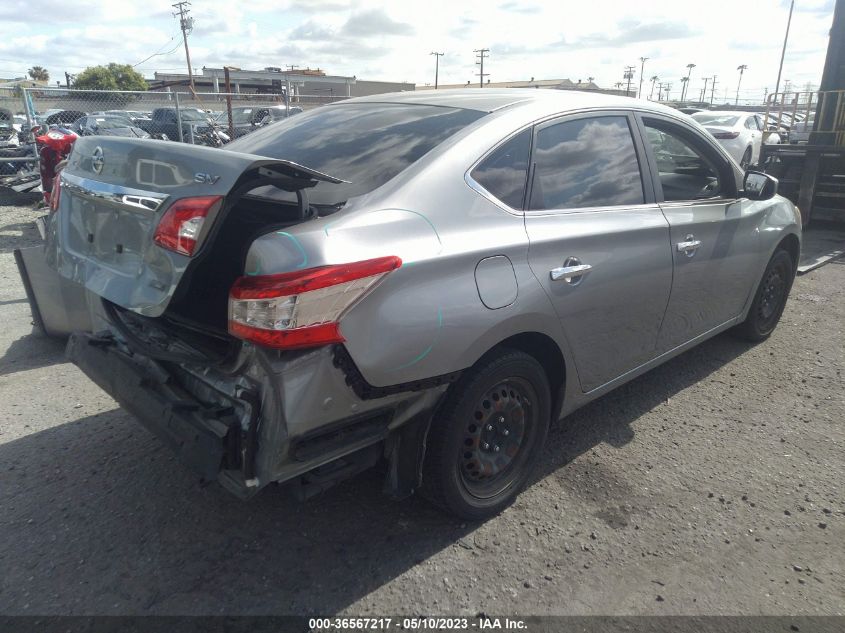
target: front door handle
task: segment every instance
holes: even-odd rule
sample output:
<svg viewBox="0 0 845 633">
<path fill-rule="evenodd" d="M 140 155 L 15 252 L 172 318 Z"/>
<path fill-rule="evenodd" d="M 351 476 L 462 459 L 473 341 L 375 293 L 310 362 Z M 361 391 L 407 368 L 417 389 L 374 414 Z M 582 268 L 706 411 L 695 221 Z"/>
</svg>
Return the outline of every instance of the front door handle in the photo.
<svg viewBox="0 0 845 633">
<path fill-rule="evenodd" d="M 588 264 L 582 264 L 578 258 L 570 257 L 566 259 L 563 267 L 555 268 L 550 271 L 550 278 L 554 281 L 562 280 L 572 285 L 578 285 L 586 274 L 592 270 L 592 266 Z"/>
<path fill-rule="evenodd" d="M 701 245 L 701 241 L 695 239 L 693 235 L 689 234 L 683 239 L 685 240 L 676 244 L 677 251 L 683 253 L 688 257 L 693 257 L 698 249 Z"/>
</svg>

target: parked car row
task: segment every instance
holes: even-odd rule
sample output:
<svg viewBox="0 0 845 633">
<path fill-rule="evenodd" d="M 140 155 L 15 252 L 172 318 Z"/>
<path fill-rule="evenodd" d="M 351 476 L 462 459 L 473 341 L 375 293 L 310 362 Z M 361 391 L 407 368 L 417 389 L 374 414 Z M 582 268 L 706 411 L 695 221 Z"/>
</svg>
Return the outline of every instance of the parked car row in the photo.
<svg viewBox="0 0 845 633">
<path fill-rule="evenodd" d="M 82 136 L 100 135 L 177 140 L 197 144 L 219 147 L 230 141 L 227 111 L 217 112 L 194 107 L 182 107 L 177 114 L 176 107 L 160 107 L 150 111 L 128 110 L 109 110 L 85 112 L 79 110 L 53 109 L 35 115 L 33 123 L 44 127 L 63 126 Z M 241 137 L 261 127 L 302 112 L 301 107 L 269 106 L 240 106 L 232 109 L 236 137 Z M 24 130 L 26 119 L 7 111 L 0 110 L 0 147 L 6 147 L 18 140 L 18 135 L 26 136 L 28 131 Z M 16 136 L 10 142 L 4 130 L 12 120 Z"/>
</svg>

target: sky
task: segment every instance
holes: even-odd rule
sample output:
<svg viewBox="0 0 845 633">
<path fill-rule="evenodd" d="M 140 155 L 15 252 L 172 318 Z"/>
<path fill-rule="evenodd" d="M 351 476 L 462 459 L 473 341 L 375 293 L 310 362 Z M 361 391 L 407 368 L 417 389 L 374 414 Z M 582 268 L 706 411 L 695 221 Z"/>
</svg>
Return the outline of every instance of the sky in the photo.
<svg viewBox="0 0 845 633">
<path fill-rule="evenodd" d="M 491 49 L 484 68 L 491 81 L 568 78 L 574 81 L 590 78 L 604 88 L 623 80 L 626 65 L 635 66 L 634 86 L 640 82 L 640 57 L 646 57 L 644 91 L 648 92 L 652 75 L 672 84 L 671 95 L 678 96 L 688 64 L 693 64 L 689 94 L 700 94 L 705 78 L 716 75 L 716 94 L 735 96 L 741 63 L 746 65 L 739 98 L 762 99 L 766 91 L 774 91 L 790 0 L 650 0 L 637 2 L 612 0 L 349 0 L 193 0 L 190 9 L 195 25 L 188 39 L 194 68 L 229 65 L 251 70 L 274 66 L 320 67 L 329 74 L 352 75 L 362 79 L 434 84 L 434 51 L 440 52 L 440 84 L 477 82 L 474 48 Z M 114 62 L 132 65 L 148 78 L 156 71 L 186 72 L 186 63 L 178 21 L 168 0 L 55 0 L 1 0 L 0 23 L 5 26 L 0 46 L 0 78 L 22 76 L 33 64 L 48 68 L 52 83 L 92 65 Z M 834 0 L 796 0 L 782 77 L 796 87 L 820 81 L 832 19 Z"/>
</svg>

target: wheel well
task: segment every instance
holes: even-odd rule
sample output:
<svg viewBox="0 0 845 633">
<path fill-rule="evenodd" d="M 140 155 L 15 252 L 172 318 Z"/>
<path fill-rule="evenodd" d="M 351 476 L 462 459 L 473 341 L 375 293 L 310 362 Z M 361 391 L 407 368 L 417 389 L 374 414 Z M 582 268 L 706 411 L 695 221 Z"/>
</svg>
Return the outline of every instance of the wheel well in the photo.
<svg viewBox="0 0 845 633">
<path fill-rule="evenodd" d="M 778 248 L 782 248 L 788 252 L 793 260 L 794 268 L 797 269 L 799 263 L 800 251 L 800 244 L 798 238 L 793 234 L 789 234 L 779 243 Z"/>
<path fill-rule="evenodd" d="M 548 379 L 553 400 L 552 405 L 553 421 L 557 419 L 563 403 L 563 396 L 566 377 L 566 368 L 563 356 L 557 343 L 547 335 L 536 332 L 526 332 L 509 337 L 492 348 L 485 356 L 493 354 L 504 348 L 522 351 L 534 357 L 542 366 Z"/>
</svg>

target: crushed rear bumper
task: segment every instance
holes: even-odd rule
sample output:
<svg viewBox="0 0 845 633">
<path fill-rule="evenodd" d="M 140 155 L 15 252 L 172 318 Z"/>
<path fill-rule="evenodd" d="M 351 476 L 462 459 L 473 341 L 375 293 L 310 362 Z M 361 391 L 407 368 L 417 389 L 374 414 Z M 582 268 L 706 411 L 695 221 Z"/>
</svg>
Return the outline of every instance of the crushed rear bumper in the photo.
<svg viewBox="0 0 845 633">
<path fill-rule="evenodd" d="M 142 424 L 174 450 L 185 464 L 205 480 L 221 479 L 231 491 L 234 481 L 229 471 L 225 483 L 221 475 L 226 471 L 240 466 L 240 426 L 235 407 L 206 406 L 180 388 L 163 366 L 149 359 L 131 356 L 121 351 L 112 338 L 77 332 L 71 335 L 67 347 L 67 357 L 124 408 L 140 420 Z M 234 490 L 240 496 L 248 496 L 246 489 Z"/>
</svg>

